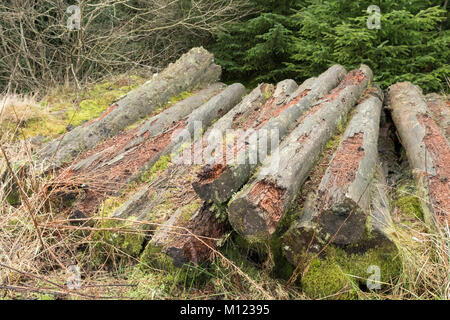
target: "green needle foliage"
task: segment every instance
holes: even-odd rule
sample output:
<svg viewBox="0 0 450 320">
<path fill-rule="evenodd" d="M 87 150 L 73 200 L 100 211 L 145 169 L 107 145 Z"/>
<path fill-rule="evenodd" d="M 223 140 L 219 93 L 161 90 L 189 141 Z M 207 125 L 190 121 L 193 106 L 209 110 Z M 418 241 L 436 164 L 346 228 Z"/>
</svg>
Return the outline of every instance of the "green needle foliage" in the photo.
<svg viewBox="0 0 450 320">
<path fill-rule="evenodd" d="M 246 21 L 230 25 L 227 32 L 219 34 L 214 50 L 218 61 L 223 67 L 226 73 L 227 80 L 241 80 L 253 84 L 263 81 L 277 81 L 292 77 L 299 81 L 315 76 L 333 64 L 338 63 L 353 69 L 362 63 L 368 64 L 375 72 L 375 80 L 385 87 L 398 81 L 410 81 L 422 87 L 425 92 L 438 91 L 445 88 L 445 76 L 449 74 L 449 52 L 450 32 L 448 28 L 448 12 L 444 6 L 444 1 L 402 0 L 376 1 L 372 0 L 362 1 L 345 0 L 333 1 L 310 0 L 308 1 L 254 2 L 260 13 Z M 378 5 L 381 10 L 381 29 L 370 29 L 366 26 L 371 13 L 366 10 L 372 5 Z"/>
</svg>

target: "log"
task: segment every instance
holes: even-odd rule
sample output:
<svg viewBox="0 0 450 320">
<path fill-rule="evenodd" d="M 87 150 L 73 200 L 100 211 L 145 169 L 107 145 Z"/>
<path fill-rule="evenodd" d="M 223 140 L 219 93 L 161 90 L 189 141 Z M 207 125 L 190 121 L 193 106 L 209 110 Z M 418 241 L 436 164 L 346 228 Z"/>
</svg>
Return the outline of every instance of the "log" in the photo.
<svg viewBox="0 0 450 320">
<path fill-rule="evenodd" d="M 190 181 L 192 174 L 198 170 L 199 165 L 195 164 L 192 158 L 192 149 L 203 149 L 208 139 L 212 132 L 224 132 L 233 126 L 234 119 L 239 115 L 243 115 L 247 117 L 261 107 L 265 101 L 265 90 L 271 90 L 271 86 L 263 84 L 256 88 L 237 105 L 211 126 L 205 133 L 203 137 L 189 146 L 184 147 L 182 152 L 177 148 L 173 148 L 169 167 L 160 174 L 161 178 L 157 181 L 151 183 L 146 186 L 123 205 L 118 210 L 113 213 L 113 217 L 124 218 L 122 219 L 133 217 L 140 219 L 151 219 L 148 215 L 158 216 L 157 207 L 163 203 L 166 194 L 181 200 L 186 198 L 195 199 L 195 193 L 191 193 L 192 187 Z M 180 182 L 181 188 L 172 182 L 174 177 Z M 183 202 L 178 206 L 183 206 L 193 201 L 189 201 L 185 203 Z M 170 185 L 176 186 L 175 191 Z"/>
<path fill-rule="evenodd" d="M 245 87 L 240 84 L 233 84 L 214 96 L 224 85 L 218 84 L 200 91 L 197 95 L 179 103 L 158 115 L 150 119 L 140 127 L 107 140 L 83 156 L 81 160 L 76 162 L 59 176 L 55 181 L 62 181 L 57 185 L 80 185 L 83 191 L 82 199 L 74 204 L 72 210 L 78 210 L 89 216 L 95 212 L 101 202 L 109 195 L 116 195 L 125 185 L 141 176 L 144 171 L 152 166 L 161 156 L 170 154 L 173 148 L 179 144 L 177 137 L 177 130 L 185 129 L 190 135 L 194 135 L 194 129 L 200 130 L 208 127 L 211 123 L 238 103 L 245 92 Z M 184 116 L 189 110 L 193 110 L 188 117 Z M 194 127 L 193 123 L 199 123 L 198 127 Z M 182 108 L 187 109 L 177 113 Z M 202 104 L 205 99 L 209 101 Z"/>
<path fill-rule="evenodd" d="M 192 165 L 186 165 L 183 160 L 186 155 L 180 154 L 178 158 L 173 158 L 171 167 L 163 173 L 162 183 L 151 187 L 139 195 L 139 201 L 131 201 L 114 215 L 122 218 L 129 217 L 131 212 L 136 215 L 136 203 L 139 203 L 137 212 L 144 212 L 138 218 L 146 217 L 145 219 L 153 221 L 154 216 L 162 216 L 158 213 L 163 203 L 163 210 L 167 211 L 167 204 L 177 199 L 177 205 L 168 210 L 174 211 L 164 225 L 156 230 L 148 246 L 159 249 L 173 259 L 175 266 L 179 266 L 190 261 L 195 263 L 199 263 L 208 259 L 212 251 L 211 248 L 217 248 L 216 241 L 210 239 L 223 237 L 229 226 L 226 220 L 217 217 L 217 213 L 211 209 L 211 204 L 205 204 L 192 190 L 191 177 L 197 172 L 200 167 L 198 159 Z M 261 85 L 246 97 L 243 102 L 215 123 L 195 145 L 192 149 L 208 149 L 208 141 L 217 137 L 215 133 L 219 132 L 224 133 L 230 128 L 240 129 L 253 126 L 263 121 L 279 108 L 288 97 L 298 87 L 293 80 L 286 80 L 277 84 L 276 89 L 268 85 Z M 176 190 L 168 189 L 170 176 L 183 185 Z M 158 198 L 149 200 L 150 195 L 159 194 Z M 268 90 L 273 93 L 266 102 L 266 97 Z M 192 154 L 191 148 L 186 148 L 188 156 Z M 174 169 L 177 174 L 170 174 Z M 147 196 L 148 201 L 141 201 Z M 145 210 L 139 209 L 145 206 Z"/>
<path fill-rule="evenodd" d="M 370 205 L 370 187 L 377 161 L 379 128 L 381 110 L 384 98 L 380 88 L 370 91 L 364 102 L 358 105 L 356 112 L 349 124 L 342 140 L 319 186 L 314 207 L 314 220 L 318 225 L 319 235 L 325 239 L 333 238 L 332 243 L 343 245 L 357 242 L 363 237 Z"/>
<path fill-rule="evenodd" d="M 211 204 L 204 203 L 200 209 L 186 222 L 182 210 L 177 210 L 169 220 L 155 233 L 150 242 L 150 246 L 158 248 L 165 254 L 173 259 L 173 265 L 176 267 L 181 267 L 185 264 L 191 263 L 200 264 L 210 258 L 212 251 L 218 247 L 218 242 L 222 240 L 224 235 L 229 229 L 229 224 L 212 209 Z"/>
<path fill-rule="evenodd" d="M 361 68 L 350 72 L 339 85 L 310 110 L 298 119 L 298 126 L 281 144 L 277 152 L 270 157 L 263 163 L 257 176 L 231 199 L 228 210 L 230 223 L 237 232 L 252 242 L 258 242 L 266 240 L 274 233 L 280 221 L 290 206 L 299 189 L 306 179 L 319 157 L 323 148 L 347 113 L 356 103 L 372 78 L 372 71 L 366 66 L 361 66 Z"/>
<path fill-rule="evenodd" d="M 83 151 L 92 148 L 105 139 L 111 138 L 130 125 L 149 115 L 157 108 L 166 104 L 168 100 L 184 91 L 191 91 L 217 81 L 221 74 L 221 68 L 213 62 L 213 56 L 203 48 L 193 48 L 174 63 L 169 65 L 165 70 L 140 87 L 132 91 L 113 105 L 98 118 L 85 125 L 78 127 L 62 136 L 46 144 L 36 155 L 37 160 L 41 162 L 44 171 L 53 168 L 57 168 L 73 159 Z"/>
<path fill-rule="evenodd" d="M 434 93 L 432 93 L 425 96 L 426 101 L 428 105 L 428 108 L 431 112 L 432 117 L 435 121 L 442 129 L 447 140 L 450 141 L 450 102 L 448 98 Z"/>
<path fill-rule="evenodd" d="M 359 253 L 363 253 L 370 249 L 389 246 L 394 248 L 393 237 L 394 230 L 391 214 L 392 210 L 389 199 L 387 183 L 380 162 L 377 162 L 375 174 L 369 190 L 370 194 L 370 205 L 365 234 L 363 238 L 358 242 L 349 246 L 339 246 L 349 252 L 356 251 Z M 320 234 L 317 223 L 315 223 L 313 218 L 314 210 L 315 192 L 311 192 L 308 196 L 303 209 L 303 215 L 299 220 L 294 222 L 290 228 L 282 237 L 282 245 L 283 254 L 292 265 L 297 266 L 302 259 L 304 259 L 306 253 L 319 253 L 327 245 L 329 240 L 319 236 Z"/>
<path fill-rule="evenodd" d="M 450 146 L 441 129 L 432 117 L 420 88 L 408 82 L 393 84 L 389 89 L 389 98 L 393 121 L 396 127 L 399 137 L 404 148 L 417 185 L 426 222 L 431 226 L 448 223 L 450 215 L 450 165 Z"/>
<path fill-rule="evenodd" d="M 251 144 L 244 145 L 237 151 L 237 155 L 229 161 L 218 161 L 206 164 L 202 169 L 197 179 L 193 184 L 196 192 L 204 201 L 212 201 L 218 204 L 224 203 L 247 182 L 255 170 L 270 153 L 272 149 L 274 140 L 278 144 L 278 138 L 282 139 L 292 128 L 293 123 L 307 110 L 315 103 L 332 89 L 335 88 L 345 75 L 347 71 L 341 66 L 335 65 L 322 74 L 316 79 L 312 79 L 305 82 L 279 110 L 271 119 L 252 128 L 257 131 L 253 150 L 263 148 L 267 152 L 257 152 L 257 156 L 252 156 Z"/>
</svg>

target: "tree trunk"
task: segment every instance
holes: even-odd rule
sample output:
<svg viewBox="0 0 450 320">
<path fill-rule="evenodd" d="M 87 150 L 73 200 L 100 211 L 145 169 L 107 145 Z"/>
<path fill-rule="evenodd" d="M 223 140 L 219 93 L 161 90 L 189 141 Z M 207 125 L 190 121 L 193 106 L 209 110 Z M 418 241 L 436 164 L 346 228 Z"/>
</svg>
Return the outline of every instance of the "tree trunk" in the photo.
<svg viewBox="0 0 450 320">
<path fill-rule="evenodd" d="M 316 102 L 332 89 L 335 88 L 345 75 L 345 70 L 342 66 L 336 65 L 329 69 L 318 78 L 309 80 L 300 86 L 298 90 L 293 94 L 291 99 L 281 107 L 277 113 L 274 113 L 271 119 L 259 124 L 252 128 L 257 131 L 252 135 L 256 143 L 241 146 L 243 147 L 237 150 L 237 156 L 233 157 L 231 161 L 221 161 L 221 159 L 212 164 L 208 164 L 203 167 L 198 178 L 194 183 L 194 189 L 204 201 L 212 201 L 218 204 L 224 203 L 247 182 L 255 170 L 264 160 L 271 151 L 274 141 L 278 144 L 278 139 L 282 139 L 290 130 L 297 119 Z"/>
<path fill-rule="evenodd" d="M 159 204 L 164 204 L 164 209 L 167 213 L 167 203 L 173 202 L 173 200 L 178 199 L 178 204 L 169 210 L 174 212 L 164 225 L 156 230 L 149 246 L 161 249 L 164 253 L 173 258 L 174 264 L 178 266 L 189 261 L 197 263 L 206 260 L 212 252 L 211 248 L 216 248 L 217 243 L 209 238 L 222 238 L 229 225 L 222 219 L 216 217 L 216 213 L 196 195 L 192 196 L 193 191 L 190 177 L 197 172 L 201 165 L 194 164 L 203 162 L 203 156 L 209 147 L 208 143 L 217 140 L 221 142 L 217 147 L 221 148 L 223 139 L 217 139 L 217 132 L 224 133 L 231 128 L 241 130 L 253 127 L 263 122 L 281 107 L 289 96 L 298 87 L 293 80 L 286 80 L 277 84 L 275 89 L 268 85 L 262 85 L 257 88 L 237 107 L 223 117 L 206 132 L 203 138 L 195 143 L 194 148 L 184 148 L 189 152 L 182 153 L 176 158 L 172 160 L 173 165 L 163 175 L 168 177 L 170 171 L 180 169 L 176 174 L 176 179 L 186 184 L 177 191 L 168 191 L 167 186 L 163 186 L 168 179 L 156 189 L 153 187 L 151 192 L 143 192 L 139 195 L 141 199 L 150 195 L 158 193 L 159 197 L 150 201 L 139 201 L 139 203 L 147 203 L 145 211 L 158 216 Z M 126 217 L 133 209 L 133 214 L 136 214 L 136 207 L 130 203 L 128 206 L 120 209 L 114 216 Z M 197 156 L 193 165 L 185 165 L 186 154 L 192 155 L 192 149 Z M 184 199 L 183 204 L 179 204 L 179 199 Z M 202 153 L 194 151 L 202 148 Z M 272 95 L 267 99 L 267 96 L 271 91 Z M 147 215 L 147 220 L 153 219 Z M 178 235 L 181 231 L 182 235 Z"/>
<path fill-rule="evenodd" d="M 225 133 L 227 129 L 231 128 L 240 115 L 248 118 L 263 106 L 265 99 L 265 90 L 273 90 L 273 86 L 262 84 L 256 88 L 248 95 L 236 106 L 222 117 L 209 128 L 201 139 L 198 139 L 191 144 L 182 148 L 172 148 L 173 152 L 170 163 L 167 169 L 160 173 L 159 178 L 148 185 L 135 195 L 115 212 L 113 213 L 113 217 L 122 218 L 134 217 L 143 220 L 154 220 L 154 217 L 158 217 L 163 215 L 161 211 L 167 212 L 167 208 L 163 205 L 170 202 L 177 205 L 169 208 L 169 216 L 177 209 L 186 205 L 196 202 L 197 197 L 193 191 L 191 182 L 200 165 L 195 163 L 201 163 L 202 159 L 193 158 L 198 154 L 193 154 L 192 150 L 203 150 L 208 141 L 208 136 L 213 136 L 210 132 L 216 132 Z M 157 218 L 158 222 L 164 222 L 164 216 L 163 219 Z M 175 183 L 172 181 L 176 179 Z"/>
<path fill-rule="evenodd" d="M 103 140 L 113 137 L 128 126 L 149 115 L 158 107 L 165 105 L 170 98 L 179 94 L 184 91 L 203 87 L 218 80 L 221 73 L 221 68 L 213 63 L 213 56 L 203 48 L 193 48 L 176 62 L 170 65 L 162 72 L 140 87 L 132 91 L 112 106 L 97 119 L 75 129 L 45 145 L 37 154 L 37 159 L 42 163 L 44 172 L 52 168 L 59 167 L 63 164 L 69 162 L 86 149 L 91 149 Z"/>
<path fill-rule="evenodd" d="M 448 143 L 450 140 L 450 103 L 448 99 L 435 93 L 433 93 L 425 96 L 426 101 L 428 105 L 428 107 L 431 112 L 432 117 L 441 128 L 443 131 Z"/>
<path fill-rule="evenodd" d="M 428 224 L 434 226 L 436 222 L 444 224 L 449 221 L 450 214 L 450 165 L 450 146 L 441 129 L 432 118 L 426 102 L 419 88 L 408 82 L 393 84 L 389 89 L 390 107 L 392 111 L 392 117 L 398 132 L 401 142 L 405 149 L 408 160 L 413 172 L 419 191 L 425 218 Z"/>
<path fill-rule="evenodd" d="M 117 136 L 104 142 L 89 152 L 80 160 L 63 172 L 56 180 L 63 184 L 82 185 L 84 197 L 73 206 L 73 210 L 81 211 L 86 215 L 92 215 L 107 195 L 113 195 L 119 192 L 129 182 L 141 176 L 144 171 L 150 168 L 161 156 L 170 154 L 180 143 L 177 130 L 186 129 L 185 135 L 192 136 L 195 129 L 200 130 L 209 126 L 212 122 L 237 104 L 245 92 L 245 87 L 240 84 L 235 84 L 228 87 L 221 92 L 216 94 L 223 87 L 219 84 L 201 91 L 195 96 L 187 99 L 145 122 L 141 127 Z M 186 115 L 190 110 L 194 110 L 187 118 Z M 198 121 L 198 127 L 193 125 Z"/>
<path fill-rule="evenodd" d="M 236 231 L 251 241 L 262 241 L 268 239 L 275 231 L 281 219 L 290 206 L 298 190 L 306 179 L 321 153 L 323 148 L 347 113 L 356 103 L 372 78 L 372 71 L 366 66 L 362 66 L 359 70 L 355 70 L 349 73 L 340 84 L 298 120 L 298 126 L 281 144 L 278 151 L 264 162 L 257 177 L 232 199 L 229 206 L 229 220 Z"/>
</svg>

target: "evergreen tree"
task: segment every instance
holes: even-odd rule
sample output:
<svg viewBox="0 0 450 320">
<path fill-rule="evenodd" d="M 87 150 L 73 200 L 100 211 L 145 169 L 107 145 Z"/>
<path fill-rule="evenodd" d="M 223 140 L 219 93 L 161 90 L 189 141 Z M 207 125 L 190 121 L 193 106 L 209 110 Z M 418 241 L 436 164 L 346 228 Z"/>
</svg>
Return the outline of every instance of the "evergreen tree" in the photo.
<svg viewBox="0 0 450 320">
<path fill-rule="evenodd" d="M 286 76 L 290 73 L 285 64 L 293 53 L 295 36 L 293 30 L 295 23 L 290 17 L 293 8 L 299 7 L 300 2 L 293 0 L 284 0 L 280 1 L 274 0 L 251 0 L 258 13 L 252 16 L 246 21 L 230 25 L 226 32 L 220 33 L 213 49 L 217 62 L 222 65 L 225 71 L 226 80 L 237 80 L 245 82 L 249 82 L 254 85 L 259 82 L 266 81 L 273 82 Z"/>
<path fill-rule="evenodd" d="M 213 48 L 218 63 L 223 66 L 227 80 L 238 80 L 253 84 L 264 81 L 274 82 L 287 78 L 293 78 L 300 82 L 311 76 L 316 76 L 331 65 L 337 63 L 344 65 L 348 69 L 357 67 L 362 63 L 368 64 L 374 71 L 376 81 L 385 87 L 397 81 L 411 81 L 419 85 L 427 92 L 448 88 L 445 84 L 445 78 L 449 73 L 449 49 L 450 34 L 448 28 L 448 12 L 444 7 L 444 1 L 428 0 L 364 0 L 360 1 L 348 0 L 265 1 L 261 0 L 252 0 L 259 13 L 242 22 L 230 25 L 227 32 L 220 33 Z M 366 26 L 371 14 L 366 11 L 370 5 L 377 5 L 381 10 L 381 29 L 370 29 Z"/>
</svg>

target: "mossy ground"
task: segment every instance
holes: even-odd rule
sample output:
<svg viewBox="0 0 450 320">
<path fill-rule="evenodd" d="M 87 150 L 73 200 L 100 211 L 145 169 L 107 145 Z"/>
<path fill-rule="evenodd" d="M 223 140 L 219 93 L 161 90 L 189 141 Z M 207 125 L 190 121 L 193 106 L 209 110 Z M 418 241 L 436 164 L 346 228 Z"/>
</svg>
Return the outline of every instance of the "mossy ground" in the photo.
<svg viewBox="0 0 450 320">
<path fill-rule="evenodd" d="M 16 108 L 19 112 L 19 117 L 10 117 L 0 122 L 0 131 L 13 133 L 16 139 L 26 139 L 41 136 L 46 140 L 53 138 L 66 132 L 71 127 L 78 126 L 85 122 L 98 117 L 115 101 L 132 90 L 145 82 L 145 79 L 137 75 L 121 75 L 121 76 L 105 80 L 96 84 L 89 84 L 81 89 L 62 86 L 55 88 L 38 103 L 26 105 L 20 105 L 20 108 Z"/>
<path fill-rule="evenodd" d="M 326 298 L 357 299 L 359 291 L 363 288 L 370 291 L 367 287 L 367 282 L 373 274 L 374 270 L 380 270 L 380 278 L 376 280 L 371 280 L 370 284 L 377 285 L 381 285 L 376 289 L 381 289 L 392 283 L 400 276 L 402 269 L 401 261 L 398 255 L 396 247 L 389 243 L 369 250 L 362 254 L 351 254 L 340 248 L 331 246 L 326 250 L 324 258 L 315 258 L 311 261 L 301 279 L 302 290 L 308 297 L 315 298 Z"/>
</svg>

